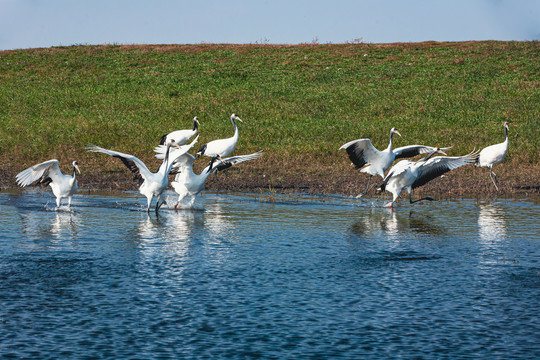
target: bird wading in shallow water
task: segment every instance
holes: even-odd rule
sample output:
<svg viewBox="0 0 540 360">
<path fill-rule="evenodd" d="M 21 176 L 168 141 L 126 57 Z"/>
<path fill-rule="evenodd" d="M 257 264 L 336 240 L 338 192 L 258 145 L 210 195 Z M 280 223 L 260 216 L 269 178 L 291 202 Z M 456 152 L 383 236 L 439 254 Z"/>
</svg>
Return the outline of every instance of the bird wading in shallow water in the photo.
<svg viewBox="0 0 540 360">
<path fill-rule="evenodd" d="M 391 166 L 395 159 L 413 157 L 420 154 L 429 153 L 435 150 L 435 147 L 420 145 L 411 145 L 392 149 L 393 137 L 393 133 L 402 136 L 394 126 L 390 131 L 389 142 L 387 148 L 381 151 L 377 150 L 372 144 L 370 139 L 359 139 L 351 141 L 341 146 L 340 149 L 345 149 L 351 161 L 359 171 L 370 175 L 365 191 L 356 197 L 360 197 L 366 194 L 368 190 L 370 182 L 372 176 L 377 175 L 384 179 L 384 172 Z M 443 148 L 446 150 L 451 148 Z"/>
<path fill-rule="evenodd" d="M 497 191 L 499 190 L 497 185 L 498 181 L 498 176 L 492 171 L 492 167 L 497 164 L 501 163 L 504 159 L 507 153 L 509 145 L 509 140 L 508 133 L 509 123 L 505 121 L 504 126 L 505 136 L 505 140 L 501 143 L 492 145 L 485 148 L 480 151 L 478 158 L 476 162 L 476 166 L 481 167 L 485 167 L 489 168 L 490 172 L 490 177 Z"/>
<path fill-rule="evenodd" d="M 381 192 L 387 190 L 393 194 L 393 198 L 391 202 L 386 204 L 385 207 L 392 207 L 404 188 L 409 193 L 409 201 L 411 204 L 423 200 L 434 200 L 429 197 L 422 198 L 413 201 L 411 197 L 412 190 L 419 187 L 449 171 L 456 169 L 462 166 L 474 163 L 479 153 L 474 152 L 460 157 L 450 157 L 446 156 L 432 157 L 438 153 L 446 155 L 440 148 L 437 148 L 426 157 L 417 161 L 403 160 L 392 167 L 384 179 L 380 188 Z"/>
<path fill-rule="evenodd" d="M 227 156 L 231 154 L 235 148 L 239 138 L 239 133 L 236 121 L 244 122 L 234 113 L 230 117 L 232 123 L 234 127 L 234 135 L 230 138 L 214 140 L 208 143 L 202 145 L 197 152 L 197 156 L 203 156 L 212 157 L 217 156 L 218 158 L 222 158 Z"/>
<path fill-rule="evenodd" d="M 56 197 L 56 204 L 59 208 L 63 198 L 68 198 L 68 207 L 71 207 L 72 197 L 78 189 L 78 183 L 76 177 L 76 172 L 80 172 L 77 161 L 73 161 L 72 165 L 73 171 L 73 175 L 65 175 L 61 173 L 58 160 L 54 159 L 32 166 L 16 175 L 16 180 L 19 186 L 24 187 L 36 182 L 40 185 L 49 185 Z"/>
<path fill-rule="evenodd" d="M 221 159 L 216 156 L 212 157 L 209 165 L 199 174 L 194 174 L 193 167 L 195 157 L 190 154 L 186 153 L 177 158 L 171 170 L 171 174 L 175 174 L 175 178 L 171 185 L 179 195 L 175 208 L 178 206 L 179 202 L 186 198 L 190 198 L 189 206 L 193 205 L 196 196 L 203 190 L 206 181 L 211 174 L 222 171 L 242 162 L 255 159 L 262 156 L 264 152 L 260 151 L 255 153 L 247 155 L 242 155 Z M 164 154 L 159 154 L 155 156 L 161 158 Z"/>
<path fill-rule="evenodd" d="M 134 156 L 102 148 L 92 145 L 87 147 L 87 150 L 93 152 L 100 152 L 118 158 L 123 162 L 125 166 L 135 174 L 135 178 L 139 181 L 139 192 L 147 198 L 147 211 L 150 211 L 151 202 L 153 197 L 156 197 L 156 204 L 155 208 L 156 214 L 164 202 L 160 204 L 161 195 L 168 185 L 168 176 L 175 160 L 191 149 L 197 141 L 198 137 L 189 144 L 181 146 L 171 151 L 171 147 L 174 143 L 174 139 L 166 145 L 163 161 L 160 167 L 156 173 L 150 172 L 146 166 L 141 160 Z"/>
</svg>

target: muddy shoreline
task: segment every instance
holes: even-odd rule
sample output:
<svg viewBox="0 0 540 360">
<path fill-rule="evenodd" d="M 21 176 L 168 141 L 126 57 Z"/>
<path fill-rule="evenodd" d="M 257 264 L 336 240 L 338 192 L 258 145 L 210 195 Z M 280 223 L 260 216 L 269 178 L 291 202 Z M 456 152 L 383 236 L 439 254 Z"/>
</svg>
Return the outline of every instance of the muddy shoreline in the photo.
<svg viewBox="0 0 540 360">
<path fill-rule="evenodd" d="M 315 171 L 297 172 L 293 175 L 289 173 L 285 174 L 277 172 L 271 173 L 257 169 L 242 168 L 238 167 L 208 178 L 204 191 L 218 191 L 264 193 L 304 193 L 316 195 L 338 194 L 348 196 L 355 196 L 364 190 L 368 179 L 367 174 L 361 174 L 351 169 L 342 169 L 342 171 L 327 167 L 320 167 Z M 469 167 L 452 172 L 441 178 L 436 179 L 413 191 L 413 196 L 428 194 L 437 198 L 465 197 L 472 198 L 511 197 L 540 197 L 540 183 L 536 168 L 515 170 L 505 169 L 499 169 L 499 191 L 496 190 L 491 181 L 487 169 L 481 169 Z M 138 185 L 129 171 L 117 170 L 98 173 L 83 173 L 78 176 L 79 191 L 137 191 Z M 5 189 L 17 188 L 15 181 L 15 173 L 5 169 L 1 169 L 0 176 L 1 187 Z M 375 189 L 381 183 L 381 179 L 374 178 L 367 196 L 392 196 L 387 192 L 382 194 Z M 173 180 L 172 175 L 169 180 Z"/>
</svg>

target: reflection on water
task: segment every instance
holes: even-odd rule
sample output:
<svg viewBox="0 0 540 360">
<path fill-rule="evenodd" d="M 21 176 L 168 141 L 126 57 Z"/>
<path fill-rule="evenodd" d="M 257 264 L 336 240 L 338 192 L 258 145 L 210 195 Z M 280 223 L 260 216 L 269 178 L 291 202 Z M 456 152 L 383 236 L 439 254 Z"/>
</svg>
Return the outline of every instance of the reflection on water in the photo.
<svg viewBox="0 0 540 360">
<path fill-rule="evenodd" d="M 63 240 L 73 240 L 77 238 L 79 223 L 78 215 L 70 211 L 46 211 L 38 212 L 22 212 L 20 215 L 22 226 L 22 234 L 24 234 L 27 239 L 33 239 L 36 241 L 46 240 L 51 242 L 51 244 Z M 40 245 L 45 245 L 42 241 Z"/>
<path fill-rule="evenodd" d="M 62 237 L 75 238 L 78 236 L 77 232 L 78 226 L 77 221 L 78 221 L 77 217 L 74 213 L 70 212 L 56 212 L 55 217 L 51 221 L 51 234 L 55 237 L 59 239 Z"/>
<path fill-rule="evenodd" d="M 160 215 L 155 217 L 148 214 L 146 216 L 142 215 L 140 223 L 138 227 L 137 236 L 139 238 L 143 241 L 151 241 L 162 238 L 161 233 L 164 228 L 164 221 Z"/>
<path fill-rule="evenodd" d="M 490 203 L 486 204 L 479 204 L 480 209 L 478 217 L 478 229 L 481 240 L 487 242 L 501 240 L 504 238 L 507 233 L 507 229 L 505 217 L 505 214 L 501 206 L 495 203 Z"/>
<path fill-rule="evenodd" d="M 164 209 L 158 215 L 139 210 L 140 199 L 134 196 L 86 196 L 71 213 L 50 211 L 44 198 L 25 193 L 0 196 L 0 357 L 13 358 L 94 358 L 348 358 L 540 358 L 538 320 L 540 241 L 535 220 L 540 216 L 540 206 L 531 202 L 500 202 L 477 205 L 474 200 L 443 201 L 391 210 L 348 199 L 303 198 L 297 201 L 258 202 L 244 195 L 205 195 L 204 210 Z"/>
<path fill-rule="evenodd" d="M 205 217 L 205 226 L 210 235 L 213 240 L 217 240 L 225 234 L 233 232 L 235 226 L 233 222 L 229 219 L 229 216 L 224 208 L 225 204 L 217 203 L 211 206 L 207 213 L 208 216 Z"/>
<path fill-rule="evenodd" d="M 169 238 L 181 241 L 190 239 L 194 237 L 196 233 L 203 225 L 203 212 L 199 211 L 182 210 L 177 212 L 173 214 L 166 214 L 169 215 L 173 215 L 167 217 L 167 235 Z"/>
<path fill-rule="evenodd" d="M 398 237 L 407 232 L 430 235 L 439 235 L 445 233 L 444 228 L 439 225 L 433 223 L 429 215 L 418 213 L 413 210 L 407 210 L 397 211 L 390 209 L 374 208 L 361 214 L 360 219 L 351 225 L 351 232 L 357 235 L 366 236 L 364 235 L 383 233 L 391 237 Z"/>
</svg>

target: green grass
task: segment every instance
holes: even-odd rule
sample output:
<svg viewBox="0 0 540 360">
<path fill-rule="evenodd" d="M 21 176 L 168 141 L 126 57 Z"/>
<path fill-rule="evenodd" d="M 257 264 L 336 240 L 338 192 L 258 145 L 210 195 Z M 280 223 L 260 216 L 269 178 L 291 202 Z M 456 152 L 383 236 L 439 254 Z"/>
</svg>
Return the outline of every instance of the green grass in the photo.
<svg viewBox="0 0 540 360">
<path fill-rule="evenodd" d="M 232 136 L 231 113 L 236 112 L 245 122 L 240 125 L 240 139 L 236 153 L 246 153 L 262 149 L 277 173 L 287 173 L 286 165 L 313 167 L 348 162 L 344 153 L 337 150 L 343 143 L 358 138 L 370 138 L 377 148 L 386 148 L 390 128 L 396 126 L 403 136 L 395 141 L 394 145 L 421 144 L 453 147 L 451 154 L 461 154 L 504 140 L 503 121 L 511 121 L 510 135 L 511 147 L 507 161 L 514 166 L 537 166 L 539 159 L 540 97 L 540 42 L 530 42 L 495 42 L 309 45 L 287 46 L 257 45 L 127 46 L 75 46 L 0 52 L 0 157 L 3 171 L 15 172 L 35 163 L 55 157 L 66 161 L 78 158 L 81 164 L 97 156 L 85 152 L 84 146 L 90 143 L 136 155 L 146 161 L 152 161 L 152 149 L 163 134 L 176 129 L 189 128 L 195 114 L 201 119 L 200 144 L 214 139 Z M 103 156 L 92 164 L 105 161 Z"/>
</svg>

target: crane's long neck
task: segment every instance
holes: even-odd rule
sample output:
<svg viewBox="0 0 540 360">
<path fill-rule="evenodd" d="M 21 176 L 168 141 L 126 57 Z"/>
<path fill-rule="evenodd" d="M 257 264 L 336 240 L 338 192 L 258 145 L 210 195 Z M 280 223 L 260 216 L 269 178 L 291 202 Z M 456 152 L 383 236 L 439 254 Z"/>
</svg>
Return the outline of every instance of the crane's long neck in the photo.
<svg viewBox="0 0 540 360">
<path fill-rule="evenodd" d="M 415 172 L 415 171 L 423 165 L 431 158 L 436 154 L 437 154 L 437 151 L 433 151 L 426 157 L 415 162 L 411 165 L 411 171 Z"/>
<path fill-rule="evenodd" d="M 235 130 L 233 137 L 236 138 L 238 138 L 239 134 L 238 128 L 234 119 L 235 118 L 231 118 L 231 120 Z"/>
<path fill-rule="evenodd" d="M 505 133 L 505 142 L 508 142 L 509 140 L 508 131 L 508 127 L 506 126 L 504 127 Z"/>
<path fill-rule="evenodd" d="M 194 121 L 193 124 L 193 131 L 195 131 L 195 133 L 198 129 L 198 125 L 197 121 Z"/>
<path fill-rule="evenodd" d="M 387 148 L 390 152 L 392 150 L 393 138 L 393 131 L 390 131 L 389 140 L 389 144 Z"/>
<path fill-rule="evenodd" d="M 425 162 L 429 160 L 431 158 L 436 154 L 439 152 L 436 151 L 431 152 L 426 158 L 425 158 L 419 161 Z"/>
<path fill-rule="evenodd" d="M 160 172 L 164 172 L 167 176 L 170 171 L 171 166 L 172 168 L 172 164 L 169 163 L 169 157 L 171 144 L 170 142 L 167 146 L 163 162 L 161 166 L 160 167 Z"/>
</svg>

